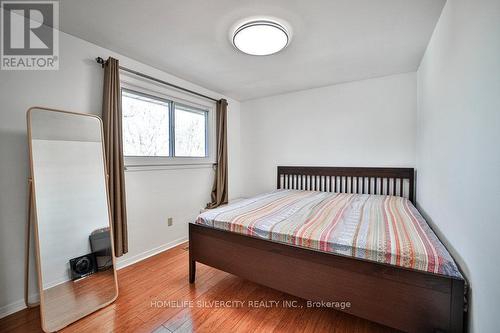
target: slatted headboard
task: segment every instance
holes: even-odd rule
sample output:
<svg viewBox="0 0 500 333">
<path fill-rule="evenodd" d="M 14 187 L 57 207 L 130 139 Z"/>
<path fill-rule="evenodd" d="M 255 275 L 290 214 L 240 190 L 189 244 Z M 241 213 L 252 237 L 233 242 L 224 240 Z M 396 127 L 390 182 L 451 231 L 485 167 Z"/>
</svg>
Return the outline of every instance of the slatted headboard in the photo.
<svg viewBox="0 0 500 333">
<path fill-rule="evenodd" d="M 277 166 L 277 189 L 284 189 L 311 190 L 328 192 L 349 193 L 378 194 L 400 196 L 407 198 L 414 204 L 414 168 L 408 168 L 361 167 L 318 167 L 296 166 Z"/>
</svg>

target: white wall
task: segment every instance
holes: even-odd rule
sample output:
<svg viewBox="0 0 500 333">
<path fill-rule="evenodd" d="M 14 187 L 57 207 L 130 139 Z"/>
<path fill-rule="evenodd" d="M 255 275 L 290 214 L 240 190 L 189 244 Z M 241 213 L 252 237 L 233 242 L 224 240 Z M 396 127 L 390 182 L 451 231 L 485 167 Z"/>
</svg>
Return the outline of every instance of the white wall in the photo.
<svg viewBox="0 0 500 333">
<path fill-rule="evenodd" d="M 498 208 L 500 201 L 500 3 L 496 0 L 482 1 L 448 0 L 444 8 L 418 72 L 417 192 L 418 206 L 435 226 L 436 231 L 443 236 L 471 283 L 471 304 L 470 327 L 472 332 L 496 332 L 500 326 L 499 306 L 500 300 L 498 241 L 500 233 L 500 217 Z"/>
<path fill-rule="evenodd" d="M 107 57 L 111 55 L 120 59 L 121 64 L 165 80 L 218 98 L 222 96 L 133 60 L 77 38 L 60 33 L 60 69 L 56 71 L 0 71 L 0 278 L 0 316 L 21 309 L 23 305 L 24 235 L 26 216 L 26 180 L 28 176 L 28 160 L 25 113 L 28 108 L 35 105 L 88 113 L 101 114 L 103 70 L 93 61 L 96 56 Z M 126 172 L 129 238 L 129 253 L 120 259 L 119 265 L 130 263 L 157 250 L 163 249 L 187 237 L 187 224 L 209 200 L 213 170 L 206 168 Z M 228 119 L 229 171 L 230 197 L 239 196 L 239 134 L 239 102 L 229 99 Z M 167 217 L 174 217 L 174 225 L 167 228 Z M 36 286 L 32 282 L 31 291 L 35 292 Z"/>
<path fill-rule="evenodd" d="M 241 109 L 243 176 L 244 196 L 274 189 L 276 185 L 276 165 L 371 166 L 402 166 L 413 167 L 415 162 L 416 90 L 416 73 L 402 74 L 342 84 L 242 102 Z"/>
</svg>

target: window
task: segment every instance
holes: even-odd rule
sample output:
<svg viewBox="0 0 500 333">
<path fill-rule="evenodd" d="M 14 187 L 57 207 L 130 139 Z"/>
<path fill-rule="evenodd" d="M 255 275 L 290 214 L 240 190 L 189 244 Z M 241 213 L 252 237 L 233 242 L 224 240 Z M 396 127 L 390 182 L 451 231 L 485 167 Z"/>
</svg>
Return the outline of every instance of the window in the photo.
<svg viewBox="0 0 500 333">
<path fill-rule="evenodd" d="M 206 143 L 206 137 L 207 135 L 206 126 L 208 118 L 207 115 L 207 111 L 199 110 L 181 105 L 175 104 L 174 107 L 175 112 L 174 116 L 175 122 L 175 126 L 174 130 L 175 136 L 175 156 L 192 157 L 203 157 L 207 156 Z"/>
<path fill-rule="evenodd" d="M 154 161 L 159 162 L 155 164 L 169 163 L 182 160 L 186 163 L 201 162 L 209 163 L 209 138 L 210 110 L 187 103 L 175 101 L 158 95 L 148 94 L 134 90 L 122 88 L 122 115 L 123 147 L 126 163 L 139 158 L 142 164 Z"/>
<path fill-rule="evenodd" d="M 123 151 L 125 156 L 171 156 L 170 151 L 169 134 L 170 122 L 170 102 L 154 98 L 135 92 L 126 90 L 122 90 L 122 120 L 123 142 Z"/>
</svg>

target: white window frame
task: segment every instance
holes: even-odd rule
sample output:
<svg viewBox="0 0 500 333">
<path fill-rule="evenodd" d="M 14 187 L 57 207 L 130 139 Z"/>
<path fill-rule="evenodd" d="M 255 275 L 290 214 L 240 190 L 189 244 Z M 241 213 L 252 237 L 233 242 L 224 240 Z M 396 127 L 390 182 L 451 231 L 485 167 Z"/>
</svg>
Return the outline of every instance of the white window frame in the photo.
<svg viewBox="0 0 500 333">
<path fill-rule="evenodd" d="M 211 165 L 215 164 L 216 139 L 215 126 L 216 121 L 215 116 L 215 102 L 200 98 L 185 92 L 180 91 L 152 81 L 133 76 L 123 71 L 120 74 L 121 88 L 171 101 L 178 104 L 208 111 L 206 130 L 206 141 L 207 157 L 201 157 L 149 156 L 124 156 L 124 163 L 127 170 L 138 168 L 150 168 L 155 169 L 167 166 L 194 166 Z M 168 140 L 176 140 L 173 136 Z"/>
</svg>

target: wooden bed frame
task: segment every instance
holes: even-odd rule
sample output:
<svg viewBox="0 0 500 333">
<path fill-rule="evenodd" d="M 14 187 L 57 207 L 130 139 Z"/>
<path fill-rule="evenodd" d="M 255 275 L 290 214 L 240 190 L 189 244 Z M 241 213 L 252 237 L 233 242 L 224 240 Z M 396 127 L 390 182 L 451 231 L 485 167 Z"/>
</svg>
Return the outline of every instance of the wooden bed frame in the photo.
<svg viewBox="0 0 500 333">
<path fill-rule="evenodd" d="M 409 332 L 463 332 L 465 287 L 465 281 L 461 279 L 374 262 L 358 258 L 317 251 L 234 233 L 201 225 L 189 224 L 189 283 L 195 282 L 196 261 L 269 287 L 312 301 L 350 302 L 351 306 L 342 311 L 391 327 Z M 409 168 L 307 167 L 286 167 L 278 166 L 277 188 L 297 189 L 354 193 L 385 194 L 403 196 L 414 202 L 414 170 Z"/>
</svg>

